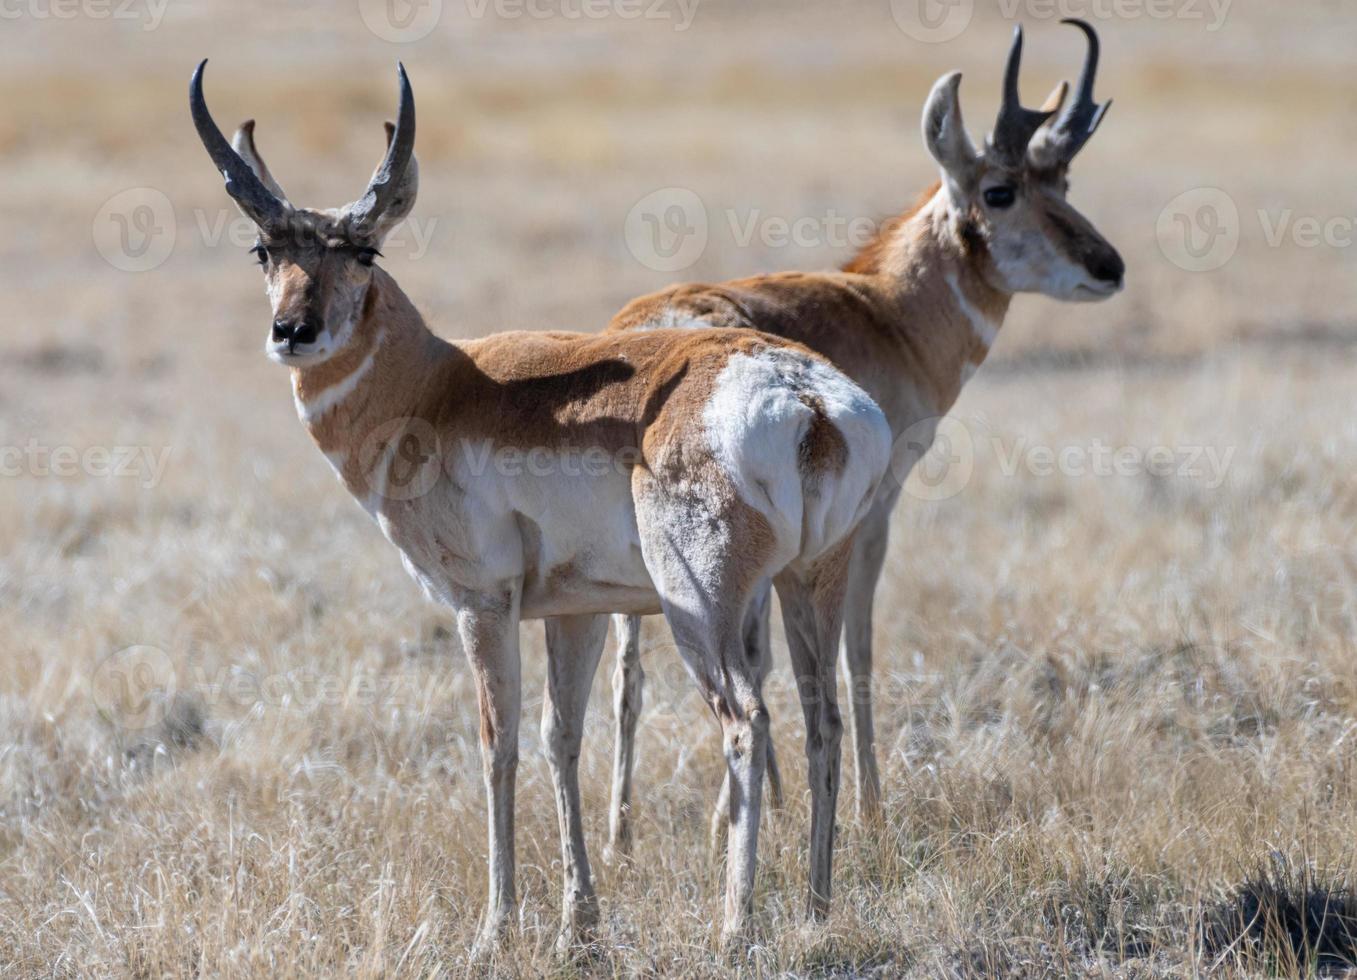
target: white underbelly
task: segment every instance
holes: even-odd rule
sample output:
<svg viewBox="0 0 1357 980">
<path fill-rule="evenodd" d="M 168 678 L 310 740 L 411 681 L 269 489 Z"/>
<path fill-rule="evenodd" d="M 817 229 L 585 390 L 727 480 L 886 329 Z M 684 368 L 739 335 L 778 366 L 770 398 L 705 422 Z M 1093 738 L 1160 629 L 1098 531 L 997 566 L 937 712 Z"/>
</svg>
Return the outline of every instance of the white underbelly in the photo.
<svg viewBox="0 0 1357 980">
<path fill-rule="evenodd" d="M 571 460 L 539 453 L 532 470 L 518 467 L 503 473 L 493 463 L 475 473 L 453 472 L 447 482 L 406 507 L 384 508 L 379 523 L 404 556 L 407 567 L 433 599 L 454 604 L 468 592 L 494 593 L 515 585 L 521 589 L 521 615 L 525 618 L 611 612 L 651 613 L 659 609 L 654 587 L 641 553 L 628 469 L 610 464 L 589 468 Z"/>
</svg>

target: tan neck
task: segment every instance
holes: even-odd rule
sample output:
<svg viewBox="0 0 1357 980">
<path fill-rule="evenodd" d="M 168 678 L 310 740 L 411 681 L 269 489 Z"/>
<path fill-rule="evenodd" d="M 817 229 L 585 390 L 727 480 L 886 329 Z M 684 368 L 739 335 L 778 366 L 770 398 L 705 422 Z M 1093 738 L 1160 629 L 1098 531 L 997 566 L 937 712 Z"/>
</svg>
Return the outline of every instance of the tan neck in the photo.
<svg viewBox="0 0 1357 980">
<path fill-rule="evenodd" d="M 432 374 L 451 352 L 451 345 L 432 334 L 411 302 L 389 275 L 378 268 L 374 274 L 353 339 L 339 353 L 318 365 L 292 369 L 293 388 L 299 415 L 314 440 L 348 482 L 350 464 L 356 464 L 363 451 L 363 441 L 395 419 L 423 417 L 422 407 Z"/>
<path fill-rule="evenodd" d="M 940 412 L 947 410 L 955 400 L 962 386 L 985 359 L 999 332 L 1012 295 L 991 285 L 979 270 L 986 259 L 983 242 L 968 236 L 962 220 L 953 214 L 940 184 L 927 191 L 915 207 L 884 227 L 878 239 L 864 248 L 844 270 L 870 277 L 895 310 L 892 327 L 913 358 L 920 359 Z"/>
</svg>

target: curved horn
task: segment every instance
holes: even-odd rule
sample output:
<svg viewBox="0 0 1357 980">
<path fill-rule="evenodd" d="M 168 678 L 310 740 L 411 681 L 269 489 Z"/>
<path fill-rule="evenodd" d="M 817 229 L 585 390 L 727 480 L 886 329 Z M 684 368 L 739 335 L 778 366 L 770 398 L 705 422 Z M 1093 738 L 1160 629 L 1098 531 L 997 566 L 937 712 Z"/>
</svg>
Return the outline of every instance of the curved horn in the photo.
<svg viewBox="0 0 1357 980">
<path fill-rule="evenodd" d="M 1054 113 L 1047 111 L 1025 109 L 1021 104 L 1018 88 L 1023 42 L 1022 26 L 1017 24 L 1006 64 L 1001 105 L 993 132 L 989 140 L 990 146 L 1005 162 L 1015 165 L 1021 163 L 1029 143 L 1036 132 Z"/>
<path fill-rule="evenodd" d="M 1085 59 L 1072 102 L 1051 126 L 1044 145 L 1058 161 L 1068 163 L 1095 132 L 1111 103 L 1111 99 L 1100 105 L 1093 99 L 1093 90 L 1100 54 L 1100 41 L 1092 25 L 1080 19 L 1070 18 L 1061 21 L 1077 28 L 1084 33 L 1088 45 Z"/>
<path fill-rule="evenodd" d="M 412 157 L 415 135 L 415 110 L 412 90 L 403 64 L 398 63 L 399 93 L 399 106 L 394 130 L 390 135 L 386 156 L 374 174 L 363 196 L 349 207 L 348 214 L 353 221 L 367 227 L 375 225 L 393 200 Z"/>
<path fill-rule="evenodd" d="M 212 118 L 203 97 L 202 79 L 207 59 L 203 59 L 194 72 L 190 84 L 190 107 L 194 125 L 203 144 L 217 169 L 225 179 L 225 189 L 248 217 L 265 230 L 277 225 L 286 210 L 284 203 L 271 193 L 247 163 L 229 144 Z"/>
</svg>

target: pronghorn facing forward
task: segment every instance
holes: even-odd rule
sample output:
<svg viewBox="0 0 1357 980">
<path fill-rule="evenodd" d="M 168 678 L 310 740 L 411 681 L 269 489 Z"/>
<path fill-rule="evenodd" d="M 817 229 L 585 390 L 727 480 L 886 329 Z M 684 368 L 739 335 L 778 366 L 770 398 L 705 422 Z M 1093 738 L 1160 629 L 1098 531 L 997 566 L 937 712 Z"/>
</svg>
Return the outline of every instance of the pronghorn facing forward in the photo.
<svg viewBox="0 0 1357 980">
<path fill-rule="evenodd" d="M 580 814 L 577 768 L 588 691 L 602 650 L 609 612 L 665 613 L 687 665 L 721 725 L 732 796 L 723 935 L 741 933 L 751 907 L 768 716 L 739 636 L 751 594 L 771 577 L 783 602 L 795 667 L 802 679 L 812 802 L 809 909 L 817 917 L 828 911 L 841 724 L 835 698 L 834 663 L 851 538 L 889 464 L 889 427 L 872 399 L 824 360 L 795 344 L 748 331 L 661 331 L 631 334 L 506 333 L 456 345 L 435 337 L 391 277 L 374 264 L 382 239 L 413 207 L 417 187 L 413 97 L 402 67 L 398 123 L 388 127 L 388 151 L 362 198 L 346 208 L 320 211 L 292 207 L 255 149 L 251 121 L 228 144 L 206 110 L 198 66 L 189 95 L 197 132 L 239 206 L 259 227 L 258 253 L 274 315 L 266 352 L 291 369 L 298 414 L 349 490 L 377 521 L 429 596 L 450 605 L 477 685 L 489 820 L 490 904 L 478 945 L 482 950 L 499 936 L 514 914 L 514 790 L 521 697 L 517 624 L 524 618 L 545 618 L 548 655 L 543 732 L 556 791 L 564 865 L 563 940 L 572 942 L 597 916 Z"/>
<path fill-rule="evenodd" d="M 870 695 L 873 594 L 883 566 L 891 514 L 910 468 L 931 442 L 938 419 L 949 410 L 994 343 L 1013 293 L 1033 292 L 1068 301 L 1101 301 L 1122 289 L 1124 266 L 1118 252 L 1066 201 L 1068 165 L 1099 124 L 1109 104 L 1096 104 L 1092 94 L 1099 54 L 1098 36 L 1086 22 L 1068 20 L 1087 35 L 1087 54 L 1072 103 L 1060 112 L 1069 86 L 1062 82 L 1041 110 L 1023 108 L 1017 95 L 1023 32 L 1016 28 L 1005 71 L 1001 108 L 984 152 L 976 151 L 964 128 L 958 94 L 960 71 L 941 77 L 929 94 L 922 120 L 924 143 L 941 169 L 941 180 L 914 208 L 887 225 L 840 273 L 766 275 L 717 285 L 685 284 L 634 300 L 613 318 L 611 331 L 677 326 L 751 328 L 795 340 L 824 355 L 866 389 L 885 411 L 896 440 L 892 472 L 859 531 L 850 564 L 844 639 L 859 813 L 875 811 L 880 799 Z M 635 727 L 642 700 L 638 616 L 618 616 L 618 663 L 614 678 L 617 733 L 610 826 L 613 847 L 625 853 L 630 841 L 628 821 Z M 767 589 L 756 592 L 746 636 L 757 677 L 768 670 Z M 770 790 L 778 795 L 776 766 L 769 757 Z M 724 826 L 724 791 L 713 829 Z"/>
</svg>

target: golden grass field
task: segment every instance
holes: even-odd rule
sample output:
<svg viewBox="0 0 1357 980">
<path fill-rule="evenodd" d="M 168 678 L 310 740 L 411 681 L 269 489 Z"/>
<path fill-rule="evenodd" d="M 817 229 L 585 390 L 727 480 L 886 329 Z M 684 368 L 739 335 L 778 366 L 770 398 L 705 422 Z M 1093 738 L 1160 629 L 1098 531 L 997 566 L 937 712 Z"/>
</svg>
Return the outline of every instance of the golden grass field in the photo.
<svg viewBox="0 0 1357 980">
<path fill-rule="evenodd" d="M 921 43 L 900 28 L 889 3 L 701 0 L 687 29 L 661 17 L 570 18 L 559 1 L 532 8 L 449 1 L 428 37 L 394 44 L 368 29 L 371 3 L 170 2 L 102 19 L 86 0 L 71 19 L 28 0 L 4 8 L 0 124 L 0 266 L 7 302 L 0 347 L 0 976 L 478 976 L 466 960 L 486 892 L 484 811 L 473 685 L 449 631 L 298 425 L 285 373 L 261 355 L 269 311 L 244 244 L 215 233 L 236 216 L 188 121 L 185 86 L 193 63 L 211 55 L 207 95 L 222 126 L 255 115 L 260 148 L 294 201 L 329 206 L 356 197 L 381 152 L 380 121 L 395 108 L 394 61 L 405 61 L 418 99 L 422 184 L 413 240 L 385 261 L 438 333 L 463 338 L 507 328 L 599 329 L 628 298 L 673 281 L 835 265 L 852 251 L 827 233 L 793 246 L 736 231 L 774 219 L 879 218 L 905 206 L 935 176 L 917 131 L 922 101 L 937 75 L 961 67 L 967 120 L 978 138 L 992 117 L 1014 9 L 1028 27 L 1027 100 L 1079 66 L 1080 39 L 1041 3 L 979 3 L 970 26 L 946 43 Z M 856 827 L 845 777 L 833 917 L 822 930 L 802 924 L 806 824 L 799 721 L 779 633 L 770 697 L 790 802 L 763 825 L 756 946 L 735 964 L 715 956 L 721 868 L 707 856 L 707 818 L 723 769 L 718 734 L 657 622 L 649 623 L 633 863 L 603 861 L 611 738 L 610 655 L 599 672 L 581 770 L 603 918 L 596 956 L 556 958 L 560 859 L 552 790 L 535 729 L 543 674 L 541 626 L 524 626 L 525 719 L 517 801 L 521 929 L 492 965 L 507 975 L 1076 976 L 1281 976 L 1341 970 L 1357 951 L 1357 609 L 1357 354 L 1351 61 L 1357 12 L 1350 4 L 1236 2 L 1212 30 L 1210 7 L 1181 0 L 1165 20 L 1134 6 L 1066 0 L 1101 28 L 1109 119 L 1075 165 L 1072 198 L 1127 257 L 1128 290 L 1104 306 L 1020 298 L 991 359 L 955 407 L 943 494 L 918 481 L 903 497 L 877 607 L 877 696 L 886 826 Z M 627 212 L 644 195 L 673 186 L 695 191 L 712 220 L 706 250 L 681 272 L 651 270 L 627 248 Z M 1236 207 L 1237 252 L 1217 270 L 1187 272 L 1170 202 L 1215 187 Z M 129 655 L 173 678 L 173 696 L 142 719 L 109 715 L 107 682 Z M 100 255 L 120 214 L 166 253 L 151 269 L 127 272 Z M 1320 932 L 1291 937 L 1286 902 L 1308 900 Z"/>
</svg>

